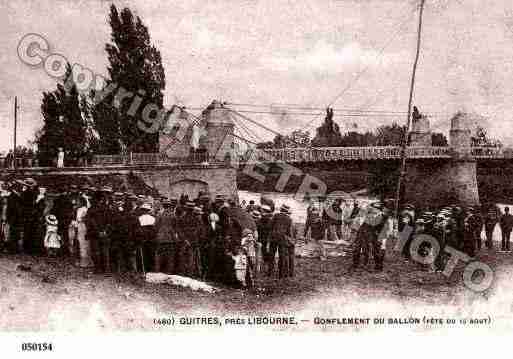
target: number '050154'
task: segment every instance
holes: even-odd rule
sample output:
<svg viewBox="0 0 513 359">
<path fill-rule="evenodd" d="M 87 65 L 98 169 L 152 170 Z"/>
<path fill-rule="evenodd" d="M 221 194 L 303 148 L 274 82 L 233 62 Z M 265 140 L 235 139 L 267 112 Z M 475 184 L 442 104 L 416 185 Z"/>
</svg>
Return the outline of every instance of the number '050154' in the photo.
<svg viewBox="0 0 513 359">
<path fill-rule="evenodd" d="M 22 348 L 21 346 L 22 351 L 52 351 L 53 347 L 52 343 L 22 343 Z"/>
</svg>

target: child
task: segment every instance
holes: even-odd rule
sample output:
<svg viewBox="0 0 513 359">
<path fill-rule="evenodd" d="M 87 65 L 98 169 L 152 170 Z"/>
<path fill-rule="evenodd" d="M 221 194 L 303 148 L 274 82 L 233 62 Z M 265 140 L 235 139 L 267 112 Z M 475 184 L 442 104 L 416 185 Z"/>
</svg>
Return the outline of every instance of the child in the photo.
<svg viewBox="0 0 513 359">
<path fill-rule="evenodd" d="M 255 274 L 257 261 L 258 244 L 253 231 L 249 229 L 243 229 L 242 234 L 241 245 L 243 250 L 247 257 L 248 267 L 249 276 L 252 282 Z"/>
<path fill-rule="evenodd" d="M 58 229 L 58 221 L 55 215 L 50 214 L 45 217 L 46 227 L 46 232 L 44 240 L 44 245 L 47 251 L 49 257 L 55 257 L 61 247 L 61 236 L 57 233 Z"/>
<path fill-rule="evenodd" d="M 237 280 L 242 288 L 246 288 L 247 284 L 246 285 L 247 263 L 247 258 L 243 251 L 242 247 L 238 246 L 234 249 L 234 255 L 232 255 L 232 259 L 234 260 L 234 264 L 235 274 Z"/>
</svg>

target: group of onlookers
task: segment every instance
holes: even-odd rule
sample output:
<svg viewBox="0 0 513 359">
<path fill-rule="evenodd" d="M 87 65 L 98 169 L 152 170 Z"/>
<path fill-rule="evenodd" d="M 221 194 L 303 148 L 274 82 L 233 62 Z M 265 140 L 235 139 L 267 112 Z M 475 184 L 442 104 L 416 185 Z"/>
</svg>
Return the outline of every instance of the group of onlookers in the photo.
<svg viewBox="0 0 513 359">
<path fill-rule="evenodd" d="M 426 263 L 418 258 L 430 255 L 434 256 L 432 263 L 429 267 L 434 271 L 443 271 L 450 256 L 450 251 L 445 250 L 447 246 L 473 257 L 482 249 L 482 233 L 484 232 L 486 248 L 493 249 L 492 236 L 498 223 L 501 234 L 501 252 L 510 252 L 510 237 L 513 227 L 513 218 L 508 207 L 504 207 L 504 214 L 495 205 L 486 207 L 462 207 L 454 205 L 431 210 L 420 210 L 411 204 L 401 205 L 397 222 L 393 217 L 395 206 L 395 200 L 374 201 L 361 208 L 355 199 L 350 203 L 341 197 L 330 201 L 323 201 L 319 204 L 311 204 L 307 209 L 307 216 L 303 237 L 312 239 L 318 246 L 319 258 L 326 259 L 324 247 L 325 241 L 345 241 L 351 252 L 352 258 L 349 274 L 360 266 L 363 258 L 363 266 L 367 267 L 371 254 L 373 259 L 375 271 L 382 272 L 388 239 L 394 239 L 394 247 L 399 248 L 404 258 L 416 260 L 420 263 Z M 413 240 L 421 235 L 427 235 L 434 240 L 421 241 L 420 246 L 412 246 Z"/>
<path fill-rule="evenodd" d="M 366 267 L 372 254 L 375 271 L 383 271 L 387 239 L 406 234 L 407 238 L 402 247 L 402 255 L 409 260 L 412 256 L 412 242 L 416 235 L 427 234 L 436 240 L 439 248 L 432 269 L 442 271 L 448 259 L 447 245 L 472 257 L 482 248 L 481 233 L 484 227 L 487 248 L 492 249 L 492 234 L 498 222 L 502 233 L 502 251 L 510 251 L 510 235 L 513 228 L 513 217 L 506 206 L 503 215 L 495 207 L 483 212 L 477 207 L 462 208 L 457 206 L 444 207 L 435 211 L 421 211 L 410 205 L 402 206 L 397 223 L 392 218 L 394 201 L 375 201 L 361 208 L 357 200 L 349 201 L 339 198 L 319 203 L 311 202 L 307 208 L 305 228 L 301 233 L 296 233 L 298 227 L 293 225 L 290 207 L 284 204 L 277 210 L 272 200 L 262 197 L 258 205 L 254 201 L 238 204 L 237 199 L 219 195 L 211 196 L 201 192 L 192 200 L 185 193 L 179 198 L 169 198 L 156 195 L 139 194 L 129 191 L 115 191 L 109 186 L 98 187 L 69 185 L 59 190 L 53 188 L 49 190 L 31 178 L 0 182 L 0 247 L 4 252 L 67 258 L 79 267 L 92 268 L 98 273 L 162 272 L 224 283 L 238 287 L 251 287 L 259 276 L 264 275 L 282 278 L 293 276 L 296 238 L 301 237 L 316 243 L 320 259 L 326 259 L 323 241 L 343 242 L 352 248 L 351 272 L 360 267 L 361 259 Z M 433 252 L 433 247 L 425 243 L 416 249 L 422 256 Z"/>
<path fill-rule="evenodd" d="M 426 255 L 433 253 L 434 261 L 431 268 L 436 271 L 443 271 L 450 256 L 450 251 L 445 250 L 448 246 L 455 250 L 461 251 L 470 257 L 475 257 L 482 248 L 482 234 L 484 228 L 485 245 L 488 250 L 493 249 L 493 234 L 498 223 L 501 234 L 501 252 L 510 252 L 510 237 L 513 226 L 513 217 L 509 212 L 509 207 L 505 206 L 503 215 L 495 205 L 484 208 L 472 206 L 464 208 L 456 205 L 444 207 L 438 210 L 422 211 L 415 212 L 414 208 L 410 206 L 409 211 L 402 211 L 399 220 L 399 232 L 403 231 L 408 224 L 414 230 L 409 232 L 409 237 L 402 251 L 405 258 L 411 258 L 411 244 L 415 235 L 423 234 L 428 235 L 436 240 L 438 249 L 435 254 L 431 245 L 425 245 L 419 248 L 420 253 Z"/>
<path fill-rule="evenodd" d="M 284 204 L 276 212 L 273 203 L 244 208 L 238 205 L 236 200 L 222 195 L 211 196 L 200 192 L 195 199 L 191 199 L 185 194 L 178 198 L 171 198 L 115 191 L 109 186 L 96 187 L 71 185 L 58 191 L 54 189 L 48 191 L 31 178 L 0 183 L 2 224 L 0 244 L 6 252 L 69 258 L 79 267 L 92 268 L 98 273 L 162 272 L 221 282 L 238 287 L 251 287 L 256 277 L 262 273 L 273 276 L 275 272 L 275 258 L 278 257 L 278 274 L 280 278 L 292 276 L 294 272 L 294 243 L 290 208 Z"/>
</svg>

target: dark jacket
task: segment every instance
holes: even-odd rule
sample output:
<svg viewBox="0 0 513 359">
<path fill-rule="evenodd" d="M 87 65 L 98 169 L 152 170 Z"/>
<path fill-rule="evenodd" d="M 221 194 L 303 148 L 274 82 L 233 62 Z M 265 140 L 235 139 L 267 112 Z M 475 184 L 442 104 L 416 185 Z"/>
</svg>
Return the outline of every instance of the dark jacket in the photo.
<svg viewBox="0 0 513 359">
<path fill-rule="evenodd" d="M 112 242 L 119 243 L 125 243 L 131 240 L 130 234 L 131 228 L 129 221 L 130 217 L 126 211 L 115 210 L 112 214 L 112 219 L 110 228 L 111 232 L 111 236 Z"/>
<path fill-rule="evenodd" d="M 270 241 L 271 239 L 272 226 L 273 216 L 263 216 L 257 224 L 258 237 L 258 241 L 261 243 L 266 243 Z"/>
<path fill-rule="evenodd" d="M 272 223 L 271 242 L 279 242 L 286 239 L 288 238 L 286 237 L 293 238 L 292 219 L 287 214 L 281 213 L 276 213 L 273 218 Z"/>
<path fill-rule="evenodd" d="M 504 214 L 500 219 L 500 224 L 502 231 L 507 232 L 511 231 L 513 227 L 513 215 L 509 214 Z"/>
<path fill-rule="evenodd" d="M 309 218 L 305 224 L 304 236 L 305 238 L 307 234 L 309 229 L 311 229 L 311 237 L 315 240 L 320 240 L 324 239 L 324 236 L 326 227 L 324 221 L 319 217 L 313 217 L 313 216 Z"/>
<path fill-rule="evenodd" d="M 15 227 L 23 225 L 23 211 L 22 207 L 21 198 L 19 194 L 12 192 L 9 196 L 7 200 L 7 220 L 9 224 Z"/>
<path fill-rule="evenodd" d="M 171 243 L 176 241 L 176 219 L 172 211 L 166 209 L 161 215 L 157 217 L 156 222 L 156 241 L 160 243 Z"/>
</svg>

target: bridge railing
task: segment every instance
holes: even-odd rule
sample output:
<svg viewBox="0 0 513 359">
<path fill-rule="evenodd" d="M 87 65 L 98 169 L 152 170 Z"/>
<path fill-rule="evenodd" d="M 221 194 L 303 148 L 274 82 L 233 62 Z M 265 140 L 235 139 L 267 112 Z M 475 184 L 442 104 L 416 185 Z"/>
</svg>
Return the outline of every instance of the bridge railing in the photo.
<svg viewBox="0 0 513 359">
<path fill-rule="evenodd" d="M 124 165 L 128 163 L 128 156 L 124 155 L 94 155 L 91 162 L 93 166 L 113 166 Z"/>
<path fill-rule="evenodd" d="M 205 162 L 212 163 L 212 161 L 216 162 L 214 158 L 212 158 L 206 153 L 196 153 L 192 154 L 187 157 L 170 157 L 162 153 L 130 153 L 132 154 L 120 155 L 97 155 L 93 156 L 92 163 L 93 166 L 113 166 L 136 165 L 156 165 L 201 163 Z"/>
<path fill-rule="evenodd" d="M 451 147 L 432 146 L 430 147 L 408 147 L 406 150 L 407 158 L 415 158 L 419 159 L 424 158 L 447 158 L 451 157 Z"/>
<path fill-rule="evenodd" d="M 325 161 L 401 159 L 401 148 L 397 146 L 375 146 L 371 147 L 342 147 L 308 148 L 262 149 L 258 149 L 242 161 L 275 162 L 281 161 L 288 162 L 321 162 Z M 198 152 L 186 157 L 170 157 L 161 153 L 134 153 L 123 155 L 94 155 L 91 164 L 95 166 L 153 165 L 207 163 L 223 163 L 208 154 Z M 407 158 L 413 159 L 434 158 L 450 158 L 453 150 L 449 147 L 410 147 L 406 149 Z M 513 150 L 496 147 L 470 147 L 469 152 L 474 158 L 490 159 L 513 158 Z"/>
<path fill-rule="evenodd" d="M 317 162 L 347 160 L 366 160 L 389 159 L 397 159 L 401 158 L 401 147 L 397 146 L 374 146 L 370 147 L 336 147 L 314 148 L 295 148 L 273 149 L 263 149 L 257 150 L 256 156 L 252 154 L 251 159 L 266 162 L 275 162 L 279 161 L 290 162 Z M 407 147 L 406 152 L 408 158 L 447 158 L 451 155 L 449 147 Z"/>
</svg>

